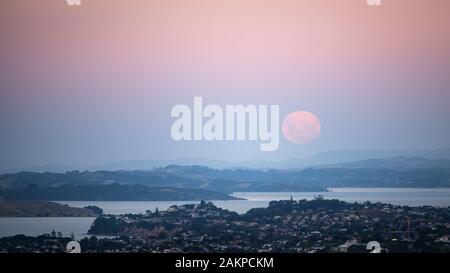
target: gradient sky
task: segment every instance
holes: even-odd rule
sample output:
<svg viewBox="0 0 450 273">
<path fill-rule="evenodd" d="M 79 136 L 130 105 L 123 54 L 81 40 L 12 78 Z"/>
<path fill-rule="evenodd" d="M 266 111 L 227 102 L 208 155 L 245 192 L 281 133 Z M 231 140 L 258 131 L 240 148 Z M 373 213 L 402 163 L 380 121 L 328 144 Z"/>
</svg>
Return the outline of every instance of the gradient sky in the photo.
<svg viewBox="0 0 450 273">
<path fill-rule="evenodd" d="M 172 159 L 197 157 L 234 161 L 258 159 L 279 160 L 308 157 L 317 152 L 345 149 L 420 150 L 450 147 L 450 0 L 384 0 L 382 7 L 369 7 L 364 0 L 211 0 L 197 1 L 175 0 L 82 0 L 82 7 L 68 7 L 64 0 L 1 0 L 0 9 L 0 168 L 8 168 L 49 164 L 89 166 L 133 159 Z M 316 141 L 307 145 L 295 145 L 282 138 L 278 152 L 260 153 L 258 142 L 223 142 L 199 143 L 175 142 L 170 138 L 171 107 L 179 103 L 192 105 L 194 96 L 202 96 L 205 104 L 280 104 L 281 121 L 290 112 L 301 110 L 313 112 L 322 122 L 322 133 Z"/>
</svg>

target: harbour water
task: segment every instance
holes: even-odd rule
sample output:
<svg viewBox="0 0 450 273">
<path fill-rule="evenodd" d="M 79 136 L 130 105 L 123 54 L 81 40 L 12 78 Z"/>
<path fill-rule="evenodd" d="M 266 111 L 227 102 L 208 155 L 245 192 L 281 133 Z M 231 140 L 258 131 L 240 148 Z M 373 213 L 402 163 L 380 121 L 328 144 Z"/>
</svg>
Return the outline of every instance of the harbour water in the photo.
<svg viewBox="0 0 450 273">
<path fill-rule="evenodd" d="M 267 207 L 272 200 L 280 200 L 293 198 L 295 200 L 305 199 L 309 200 L 321 195 L 326 199 L 337 199 L 349 202 L 363 202 L 367 201 L 388 203 L 400 205 L 417 206 L 450 206 L 450 189 L 436 189 L 382 188 L 336 188 L 326 192 L 237 192 L 232 194 L 234 196 L 246 199 L 247 200 L 212 201 L 216 206 L 241 213 L 244 213 L 252 208 L 263 207 Z M 33 236 L 49 233 L 53 230 L 57 232 L 62 232 L 63 236 L 70 236 L 72 232 L 77 239 L 85 237 L 90 226 L 95 218 L 91 217 L 29 217 L 27 218 L 0 218 L 0 237 L 21 234 Z M 94 205 L 103 209 L 105 214 L 143 213 L 147 210 L 153 211 L 157 208 L 160 210 L 164 210 L 173 205 L 180 205 L 190 203 L 199 203 L 199 201 L 57 201 L 60 203 L 75 207 L 84 207 L 90 205 Z"/>
</svg>

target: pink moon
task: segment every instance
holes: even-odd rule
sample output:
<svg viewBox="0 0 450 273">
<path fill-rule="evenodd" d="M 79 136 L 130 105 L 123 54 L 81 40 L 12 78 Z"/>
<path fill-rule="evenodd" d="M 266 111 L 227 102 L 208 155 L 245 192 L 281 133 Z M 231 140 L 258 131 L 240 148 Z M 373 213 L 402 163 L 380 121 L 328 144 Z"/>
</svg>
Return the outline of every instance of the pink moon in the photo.
<svg viewBox="0 0 450 273">
<path fill-rule="evenodd" d="M 299 111 L 290 113 L 286 116 L 282 124 L 282 132 L 286 139 L 293 143 L 303 145 L 311 142 L 315 140 L 320 135 L 321 129 L 321 125 L 319 119 L 313 114 L 309 112 L 305 111 Z"/>
</svg>

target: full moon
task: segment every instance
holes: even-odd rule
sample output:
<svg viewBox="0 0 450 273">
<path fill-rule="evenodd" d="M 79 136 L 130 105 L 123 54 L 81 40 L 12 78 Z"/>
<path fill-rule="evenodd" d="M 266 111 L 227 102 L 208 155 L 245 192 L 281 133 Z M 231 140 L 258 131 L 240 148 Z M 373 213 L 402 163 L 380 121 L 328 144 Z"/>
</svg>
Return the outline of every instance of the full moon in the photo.
<svg viewBox="0 0 450 273">
<path fill-rule="evenodd" d="M 286 139 L 293 143 L 302 145 L 309 143 L 313 141 L 320 135 L 321 129 L 321 125 L 319 119 L 313 114 L 309 112 L 305 111 L 299 111 L 290 113 L 286 116 L 282 124 L 282 132 Z"/>
</svg>

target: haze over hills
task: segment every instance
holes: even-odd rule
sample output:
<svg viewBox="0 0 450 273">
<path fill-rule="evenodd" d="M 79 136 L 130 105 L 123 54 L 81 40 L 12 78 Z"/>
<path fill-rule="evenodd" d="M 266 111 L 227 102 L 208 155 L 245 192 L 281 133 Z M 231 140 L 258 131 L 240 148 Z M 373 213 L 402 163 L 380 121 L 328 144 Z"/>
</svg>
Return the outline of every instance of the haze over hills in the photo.
<svg viewBox="0 0 450 273">
<path fill-rule="evenodd" d="M 191 166 L 171 165 L 146 171 L 73 171 L 62 174 L 54 173 L 39 173 L 25 172 L 0 175 L 0 199 L 74 200 L 188 200 L 198 200 L 202 199 L 213 200 L 222 200 L 233 199 L 228 194 L 235 192 L 248 192 L 325 191 L 329 188 L 342 187 L 400 187 L 427 188 L 450 187 L 450 160 L 442 159 L 431 160 L 417 157 L 396 157 L 385 159 L 373 159 L 307 168 L 277 169 L 249 169 L 245 168 L 219 169 L 195 165 Z"/>
<path fill-rule="evenodd" d="M 348 162 L 337 164 L 324 165 L 314 166 L 314 168 L 319 169 L 336 168 L 355 169 L 359 168 L 376 169 L 407 170 L 418 169 L 450 169 L 450 159 L 434 159 L 430 160 L 422 157 L 414 157 L 399 156 L 390 158 L 382 159 L 371 159 Z"/>
<path fill-rule="evenodd" d="M 430 160 L 437 159 L 450 159 L 450 148 L 445 148 L 441 149 L 434 150 L 414 151 L 405 151 L 401 150 L 395 151 L 366 150 L 357 151 L 345 150 L 335 151 L 331 151 L 319 153 L 313 156 L 309 161 L 310 166 L 317 165 L 333 164 L 364 160 L 369 159 L 384 159 L 398 157 L 419 157 Z"/>
<path fill-rule="evenodd" d="M 34 166 L 18 168 L 1 169 L 0 173 L 16 173 L 24 171 L 31 172 L 42 172 L 63 173 L 74 170 L 85 171 L 94 171 L 141 170 L 149 170 L 170 165 L 198 165 L 218 169 L 242 168 L 255 169 L 279 169 L 302 168 L 345 163 L 373 159 L 385 159 L 397 157 L 416 157 L 430 160 L 445 159 L 450 159 L 450 147 L 445 149 L 416 151 L 385 151 L 373 150 L 355 151 L 347 150 L 331 151 L 319 153 L 309 158 L 300 158 L 283 161 L 254 160 L 250 161 L 232 162 L 201 158 L 190 158 L 170 160 L 154 160 L 150 159 L 136 160 L 130 160 L 96 166 L 86 166 L 50 165 Z"/>
</svg>

